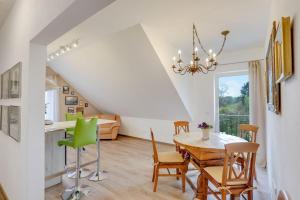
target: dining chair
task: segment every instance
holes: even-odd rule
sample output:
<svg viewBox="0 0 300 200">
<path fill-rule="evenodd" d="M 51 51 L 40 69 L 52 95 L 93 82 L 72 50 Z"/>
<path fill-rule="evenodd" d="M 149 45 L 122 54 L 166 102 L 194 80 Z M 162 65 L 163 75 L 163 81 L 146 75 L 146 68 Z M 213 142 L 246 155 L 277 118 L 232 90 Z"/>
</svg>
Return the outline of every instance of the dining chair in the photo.
<svg viewBox="0 0 300 200">
<path fill-rule="evenodd" d="M 246 193 L 248 194 L 248 200 L 253 200 L 253 191 L 255 188 L 253 185 L 253 176 L 257 150 L 260 144 L 254 143 L 233 143 L 225 145 L 224 166 L 217 166 L 207 167 L 203 169 L 203 174 L 205 181 L 205 197 L 207 197 L 208 190 L 212 194 L 219 200 L 226 200 L 226 195 L 229 193 L 232 200 L 236 196 L 242 195 Z M 237 159 L 239 156 L 243 158 L 244 168 L 242 169 L 237 166 Z M 215 191 L 208 186 L 208 181 L 212 183 L 216 187 L 218 191 Z M 221 198 L 217 195 L 221 192 Z"/>
<path fill-rule="evenodd" d="M 182 132 L 186 133 L 189 132 L 189 122 L 187 121 L 175 121 L 174 123 L 175 131 L 175 135 L 177 135 L 181 133 Z M 179 145 L 177 143 L 176 145 L 176 151 L 180 152 L 181 150 Z"/>
<path fill-rule="evenodd" d="M 153 158 L 154 162 L 153 173 L 152 182 L 154 182 L 153 191 L 155 193 L 157 189 L 158 179 L 159 176 L 174 176 L 182 179 L 182 192 L 185 192 L 185 184 L 186 178 L 187 166 L 188 162 L 183 159 L 182 155 L 178 152 L 174 151 L 168 152 L 158 152 L 154 136 L 152 129 L 150 129 L 152 145 L 153 149 Z M 162 174 L 160 173 L 160 169 L 176 169 L 176 174 Z"/>
<path fill-rule="evenodd" d="M 250 142 L 252 142 L 256 143 L 257 135 L 257 134 L 259 127 L 255 125 L 249 124 L 240 124 L 239 129 L 240 129 L 239 133 L 240 135 L 238 136 Z M 240 164 L 243 169 L 243 161 L 242 163 L 241 158 L 240 158 L 237 160 Z M 254 169 L 254 177 L 257 182 L 257 180 L 256 169 Z"/>
<path fill-rule="evenodd" d="M 240 129 L 239 136 L 240 137 L 245 139 L 250 142 L 256 142 L 257 133 L 259 128 L 258 126 L 249 124 L 240 124 L 239 129 Z"/>
</svg>

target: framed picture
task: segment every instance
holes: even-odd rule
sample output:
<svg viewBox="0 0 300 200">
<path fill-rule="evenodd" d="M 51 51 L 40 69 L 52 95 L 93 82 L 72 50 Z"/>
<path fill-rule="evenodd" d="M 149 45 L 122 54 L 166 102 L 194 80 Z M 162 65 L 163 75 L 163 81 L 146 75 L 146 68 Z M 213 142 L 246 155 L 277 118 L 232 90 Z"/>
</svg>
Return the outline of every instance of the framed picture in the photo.
<svg viewBox="0 0 300 200">
<path fill-rule="evenodd" d="M 75 91 L 71 91 L 71 95 L 75 95 Z"/>
<path fill-rule="evenodd" d="M 69 86 L 63 86 L 62 90 L 63 88 L 63 94 L 69 94 Z"/>
<path fill-rule="evenodd" d="M 8 106 L 1 106 L 2 110 L 1 108 L 1 129 L 4 134 L 9 135 L 9 127 L 8 120 L 9 122 L 8 115 Z"/>
<path fill-rule="evenodd" d="M 84 105 L 84 103 L 81 99 L 79 102 L 79 106 L 83 107 L 82 106 Z"/>
<path fill-rule="evenodd" d="M 21 62 L 19 62 L 9 70 L 9 87 L 8 94 L 9 98 L 20 98 L 21 96 Z"/>
<path fill-rule="evenodd" d="M 85 107 L 88 107 L 88 103 L 85 103 Z"/>
<path fill-rule="evenodd" d="M 275 40 L 275 55 L 276 75 L 276 82 L 278 83 L 292 76 L 293 72 L 292 50 L 292 43 L 291 24 L 290 17 L 282 17 L 282 19 L 279 24 L 278 27 Z"/>
<path fill-rule="evenodd" d="M 276 23 L 274 20 L 273 25 L 272 32 L 269 41 L 269 43 L 266 58 L 266 79 L 267 99 L 268 109 L 276 113 L 280 113 L 280 84 L 276 82 L 276 73 L 275 66 L 276 68 L 275 61 L 275 46 L 274 44 L 276 32 Z"/>
<path fill-rule="evenodd" d="M 20 115 L 20 107 L 18 106 L 9 106 L 8 109 L 8 115 L 9 121 L 8 119 L 9 129 L 9 133 L 10 137 L 11 137 L 17 141 L 20 142 L 21 137 L 20 132 L 20 120 L 21 122 Z"/>
<path fill-rule="evenodd" d="M 82 112 L 80 113 L 84 114 L 84 107 L 76 107 L 76 113 L 78 112 Z"/>
<path fill-rule="evenodd" d="M 9 97 L 9 81 L 10 77 L 9 75 L 9 71 L 4 72 L 1 76 L 1 95 L 2 99 L 8 99 Z"/>
<path fill-rule="evenodd" d="M 74 107 L 68 107 L 68 108 L 67 112 L 70 113 L 75 113 Z"/>
<path fill-rule="evenodd" d="M 78 96 L 66 96 L 65 99 L 65 105 L 78 105 Z"/>
</svg>

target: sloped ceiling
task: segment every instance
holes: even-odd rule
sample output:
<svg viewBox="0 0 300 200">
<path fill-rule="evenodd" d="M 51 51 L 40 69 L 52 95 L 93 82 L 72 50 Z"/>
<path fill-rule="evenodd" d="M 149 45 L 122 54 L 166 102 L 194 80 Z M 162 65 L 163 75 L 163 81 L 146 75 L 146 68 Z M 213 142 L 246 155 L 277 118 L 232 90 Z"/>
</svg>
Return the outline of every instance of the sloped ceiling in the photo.
<svg viewBox="0 0 300 200">
<path fill-rule="evenodd" d="M 0 27 L 1 27 L 5 19 L 9 12 L 15 1 L 16 0 L 0 0 Z"/>
<path fill-rule="evenodd" d="M 134 117 L 172 120 L 177 119 L 190 119 L 189 115 L 164 68 L 143 29 L 139 24 L 122 31 L 114 34 L 106 38 L 94 41 L 93 43 L 82 45 L 62 57 L 59 57 L 48 65 L 52 68 L 72 84 L 79 92 L 101 111 L 112 113 L 117 113 L 121 115 Z"/>
<path fill-rule="evenodd" d="M 224 53 L 238 52 L 244 50 L 262 47 L 267 33 L 270 5 L 270 0 L 253 0 L 249 1 L 231 0 L 224 1 L 214 0 L 124 0 L 117 0 L 55 41 L 48 46 L 48 54 L 52 53 L 59 47 L 79 38 L 79 48 L 61 56 L 47 64 L 59 73 L 100 110 L 133 117 L 164 119 L 186 119 L 194 116 L 196 111 L 192 105 L 194 101 L 193 93 L 198 92 L 193 90 L 193 77 L 176 76 L 170 71 L 171 59 L 178 49 L 183 50 L 183 58 L 190 59 L 192 22 L 198 27 L 199 35 L 205 46 L 217 50 L 222 42 L 221 31 L 228 28 L 231 32 L 225 46 Z"/>
</svg>

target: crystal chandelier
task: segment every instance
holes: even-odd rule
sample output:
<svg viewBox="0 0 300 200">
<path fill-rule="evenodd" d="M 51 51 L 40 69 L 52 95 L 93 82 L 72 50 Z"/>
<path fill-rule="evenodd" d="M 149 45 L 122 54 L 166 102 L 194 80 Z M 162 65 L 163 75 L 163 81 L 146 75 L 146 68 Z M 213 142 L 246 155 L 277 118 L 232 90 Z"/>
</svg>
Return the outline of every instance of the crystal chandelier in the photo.
<svg viewBox="0 0 300 200">
<path fill-rule="evenodd" d="M 185 65 L 181 57 L 181 50 L 178 50 L 178 57 L 177 59 L 174 55 L 173 60 L 172 68 L 175 73 L 182 75 L 183 75 L 187 73 L 191 73 L 192 75 L 197 72 L 206 74 L 210 71 L 214 71 L 215 70 L 217 65 L 218 65 L 217 60 L 217 56 L 219 56 L 223 50 L 226 40 L 227 36 L 229 33 L 228 29 L 222 32 L 221 33 L 224 37 L 222 45 L 220 49 L 217 53 L 214 53 L 212 49 L 211 49 L 207 51 L 203 46 L 199 38 L 195 25 L 193 23 L 193 48 L 192 59 L 188 65 Z M 197 41 L 201 49 L 207 57 L 205 60 L 205 64 L 200 63 L 200 58 L 198 54 L 199 48 L 195 45 L 196 41 Z"/>
</svg>

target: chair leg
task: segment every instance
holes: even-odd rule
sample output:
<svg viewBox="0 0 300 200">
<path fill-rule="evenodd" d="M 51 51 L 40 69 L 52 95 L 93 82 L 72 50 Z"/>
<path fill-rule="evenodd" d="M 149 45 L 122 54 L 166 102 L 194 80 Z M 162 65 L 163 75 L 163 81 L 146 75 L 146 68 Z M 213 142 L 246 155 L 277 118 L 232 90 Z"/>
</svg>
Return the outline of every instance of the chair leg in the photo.
<svg viewBox="0 0 300 200">
<path fill-rule="evenodd" d="M 176 168 L 176 175 L 179 175 L 179 170 L 180 169 Z M 176 176 L 176 179 L 179 180 L 179 176 Z"/>
<path fill-rule="evenodd" d="M 231 194 L 230 196 L 230 200 L 234 200 L 235 199 L 235 195 Z"/>
<path fill-rule="evenodd" d="M 182 184 L 182 192 L 184 193 L 185 192 L 185 188 L 186 178 L 185 173 L 181 168 L 181 172 Z"/>
<path fill-rule="evenodd" d="M 156 192 L 157 188 L 158 180 L 159 170 L 159 166 L 156 166 L 155 168 L 154 179 L 154 183 L 153 192 Z"/>
<path fill-rule="evenodd" d="M 156 168 L 154 164 L 153 171 L 152 182 L 154 182 L 155 172 L 155 168 Z"/>
<path fill-rule="evenodd" d="M 224 190 L 221 191 L 222 199 L 221 197 L 222 200 L 226 200 L 226 191 Z"/>
</svg>

